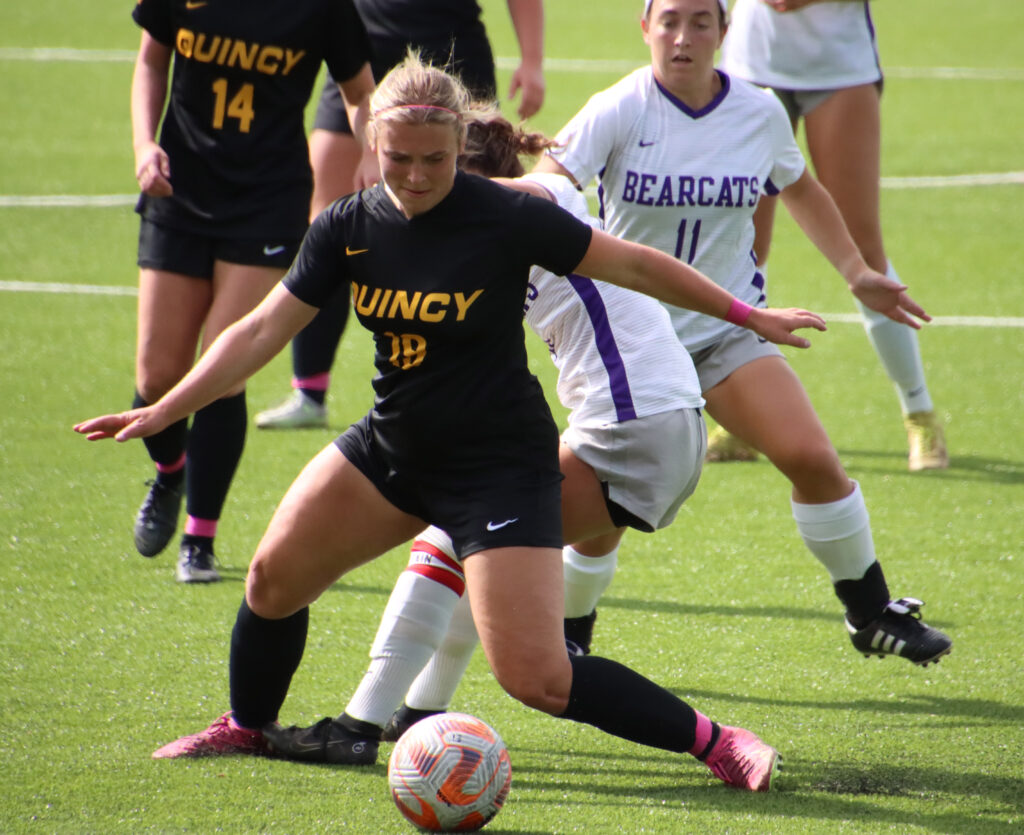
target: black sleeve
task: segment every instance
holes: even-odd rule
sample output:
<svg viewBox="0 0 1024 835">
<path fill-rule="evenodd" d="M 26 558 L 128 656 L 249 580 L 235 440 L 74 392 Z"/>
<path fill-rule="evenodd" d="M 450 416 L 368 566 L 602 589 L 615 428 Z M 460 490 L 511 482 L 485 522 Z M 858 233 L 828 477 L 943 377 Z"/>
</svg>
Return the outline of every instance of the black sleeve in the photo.
<svg viewBox="0 0 1024 835">
<path fill-rule="evenodd" d="M 174 27 L 170 15 L 170 4 L 165 0 L 138 0 L 132 11 L 133 20 L 142 28 L 146 30 L 156 41 L 167 46 L 173 46 L 175 42 Z"/>
<path fill-rule="evenodd" d="M 325 61 L 332 77 L 339 82 L 348 80 L 356 76 L 365 63 L 370 62 L 373 54 L 371 44 L 364 24 L 351 0 L 334 0 L 332 12 L 332 32 L 337 33 L 330 41 L 325 57 Z"/>
<path fill-rule="evenodd" d="M 296 257 L 282 281 L 289 291 L 303 302 L 320 308 L 324 307 L 341 287 L 349 283 L 346 259 L 338 256 L 345 244 L 335 204 L 331 209 L 323 211 L 313 222 L 306 234 Z"/>
<path fill-rule="evenodd" d="M 532 195 L 525 194 L 522 214 L 526 227 L 520 233 L 520 239 L 528 244 L 531 262 L 557 275 L 563 276 L 572 272 L 584 257 L 590 245 L 592 234 L 592 228 L 552 202 Z"/>
</svg>

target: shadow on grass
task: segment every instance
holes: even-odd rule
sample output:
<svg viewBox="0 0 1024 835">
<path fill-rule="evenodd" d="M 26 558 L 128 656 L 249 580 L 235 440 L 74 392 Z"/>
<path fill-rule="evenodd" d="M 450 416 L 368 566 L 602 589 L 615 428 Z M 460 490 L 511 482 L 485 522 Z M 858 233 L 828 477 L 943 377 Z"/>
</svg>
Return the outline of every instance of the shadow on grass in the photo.
<svg viewBox="0 0 1024 835">
<path fill-rule="evenodd" d="M 730 692 L 677 688 L 677 695 L 696 700 L 713 699 L 728 703 L 739 703 L 777 708 L 784 707 L 847 712 L 852 710 L 895 715 L 929 715 L 948 720 L 969 720 L 972 726 L 978 726 L 978 720 L 986 720 L 989 725 L 1005 724 L 1015 729 L 1024 725 L 1024 705 L 1010 704 L 981 699 L 950 698 L 918 694 L 903 694 L 897 699 L 887 700 L 875 699 L 833 700 L 794 700 L 773 696 L 769 698 L 746 695 Z M 1019 797 L 1024 798 L 1024 790 Z"/>
<path fill-rule="evenodd" d="M 839 455 L 844 462 L 850 462 L 854 469 L 865 469 L 918 479 L 922 478 L 951 480 L 960 483 L 966 480 L 985 481 L 1002 484 L 1024 484 L 1024 462 L 975 456 L 951 456 L 949 469 L 914 473 L 907 471 L 905 454 L 897 454 L 889 450 L 839 449 Z"/>
<path fill-rule="evenodd" d="M 594 751 L 560 751 L 560 764 L 552 767 L 520 762 L 524 753 L 534 754 L 540 762 L 551 755 L 549 750 L 515 748 L 513 756 L 517 761 L 513 786 L 543 793 L 571 778 L 571 784 L 562 788 L 573 793 L 572 803 L 594 806 L 620 806 L 641 803 L 682 804 L 685 808 L 763 816 L 764 831 L 778 831 L 774 825 L 780 818 L 839 822 L 853 820 L 905 826 L 911 813 L 915 827 L 935 833 L 990 833 L 994 835 L 1020 835 L 1020 825 L 1010 820 L 1024 795 L 1024 777 L 993 778 L 991 774 L 948 769 L 894 765 L 887 762 L 851 766 L 788 756 L 770 794 L 765 795 L 729 790 L 700 769 L 674 768 L 678 756 L 661 752 L 594 756 Z M 926 803 L 942 795 L 945 807 L 958 798 L 975 799 L 963 813 L 939 811 L 929 815 Z M 912 813 L 905 805 L 885 805 L 870 798 L 907 798 L 914 802 Z M 979 818 L 977 798 L 1006 807 L 986 809 L 991 817 Z M 519 793 L 517 803 L 548 803 L 546 799 L 525 798 Z M 665 760 L 665 769 L 652 770 L 657 758 Z M 612 774 L 619 782 L 608 782 Z M 684 782 L 674 783 L 677 774 Z"/>
<path fill-rule="evenodd" d="M 679 615 L 716 615 L 785 618 L 795 620 L 817 620 L 835 623 L 840 616 L 835 613 L 812 609 L 781 606 L 748 606 L 701 604 L 663 600 L 648 600 L 607 595 L 602 597 L 599 604 L 599 608 L 611 608 Z"/>
</svg>

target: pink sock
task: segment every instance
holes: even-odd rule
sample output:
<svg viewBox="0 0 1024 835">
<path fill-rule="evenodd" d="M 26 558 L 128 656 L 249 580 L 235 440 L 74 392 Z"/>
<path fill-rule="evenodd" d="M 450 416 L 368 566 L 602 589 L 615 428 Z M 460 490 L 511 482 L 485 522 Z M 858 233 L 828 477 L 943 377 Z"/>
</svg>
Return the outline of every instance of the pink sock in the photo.
<svg viewBox="0 0 1024 835">
<path fill-rule="evenodd" d="M 190 515 L 187 518 L 184 529 L 184 533 L 203 537 L 214 538 L 217 530 L 218 520 L 210 520 L 197 518 Z"/>
</svg>

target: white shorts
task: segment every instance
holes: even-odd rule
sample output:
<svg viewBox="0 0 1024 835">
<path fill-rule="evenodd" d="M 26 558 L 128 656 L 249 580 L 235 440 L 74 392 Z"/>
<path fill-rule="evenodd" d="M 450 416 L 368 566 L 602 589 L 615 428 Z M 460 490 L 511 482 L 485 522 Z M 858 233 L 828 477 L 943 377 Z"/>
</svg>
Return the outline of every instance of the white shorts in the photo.
<svg viewBox="0 0 1024 835">
<path fill-rule="evenodd" d="M 694 492 L 700 476 L 707 443 L 706 427 L 699 409 L 687 408 L 597 427 L 568 427 L 561 438 L 579 459 L 593 468 L 604 490 L 609 511 L 616 525 L 633 527 L 646 533 L 665 527 L 673 521 L 681 505 Z"/>
<path fill-rule="evenodd" d="M 759 358 L 772 356 L 785 357 L 776 345 L 759 337 L 752 331 L 739 327 L 734 327 L 718 342 L 692 353 L 691 357 L 697 371 L 702 393 L 706 393 L 740 367 Z"/>
</svg>

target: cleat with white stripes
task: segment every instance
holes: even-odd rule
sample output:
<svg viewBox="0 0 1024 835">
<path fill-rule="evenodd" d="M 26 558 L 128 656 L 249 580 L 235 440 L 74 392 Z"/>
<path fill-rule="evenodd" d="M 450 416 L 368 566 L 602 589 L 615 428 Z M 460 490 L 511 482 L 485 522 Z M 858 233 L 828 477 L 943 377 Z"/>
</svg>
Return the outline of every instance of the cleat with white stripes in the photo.
<svg viewBox="0 0 1024 835">
<path fill-rule="evenodd" d="M 921 620 L 920 609 L 924 605 L 922 601 L 911 598 L 901 598 L 886 605 L 880 616 L 861 629 L 856 629 L 847 619 L 846 623 L 853 645 L 867 657 L 893 655 L 901 656 L 920 666 L 926 666 L 951 652 L 952 640 L 941 631 L 927 625 Z"/>
</svg>

